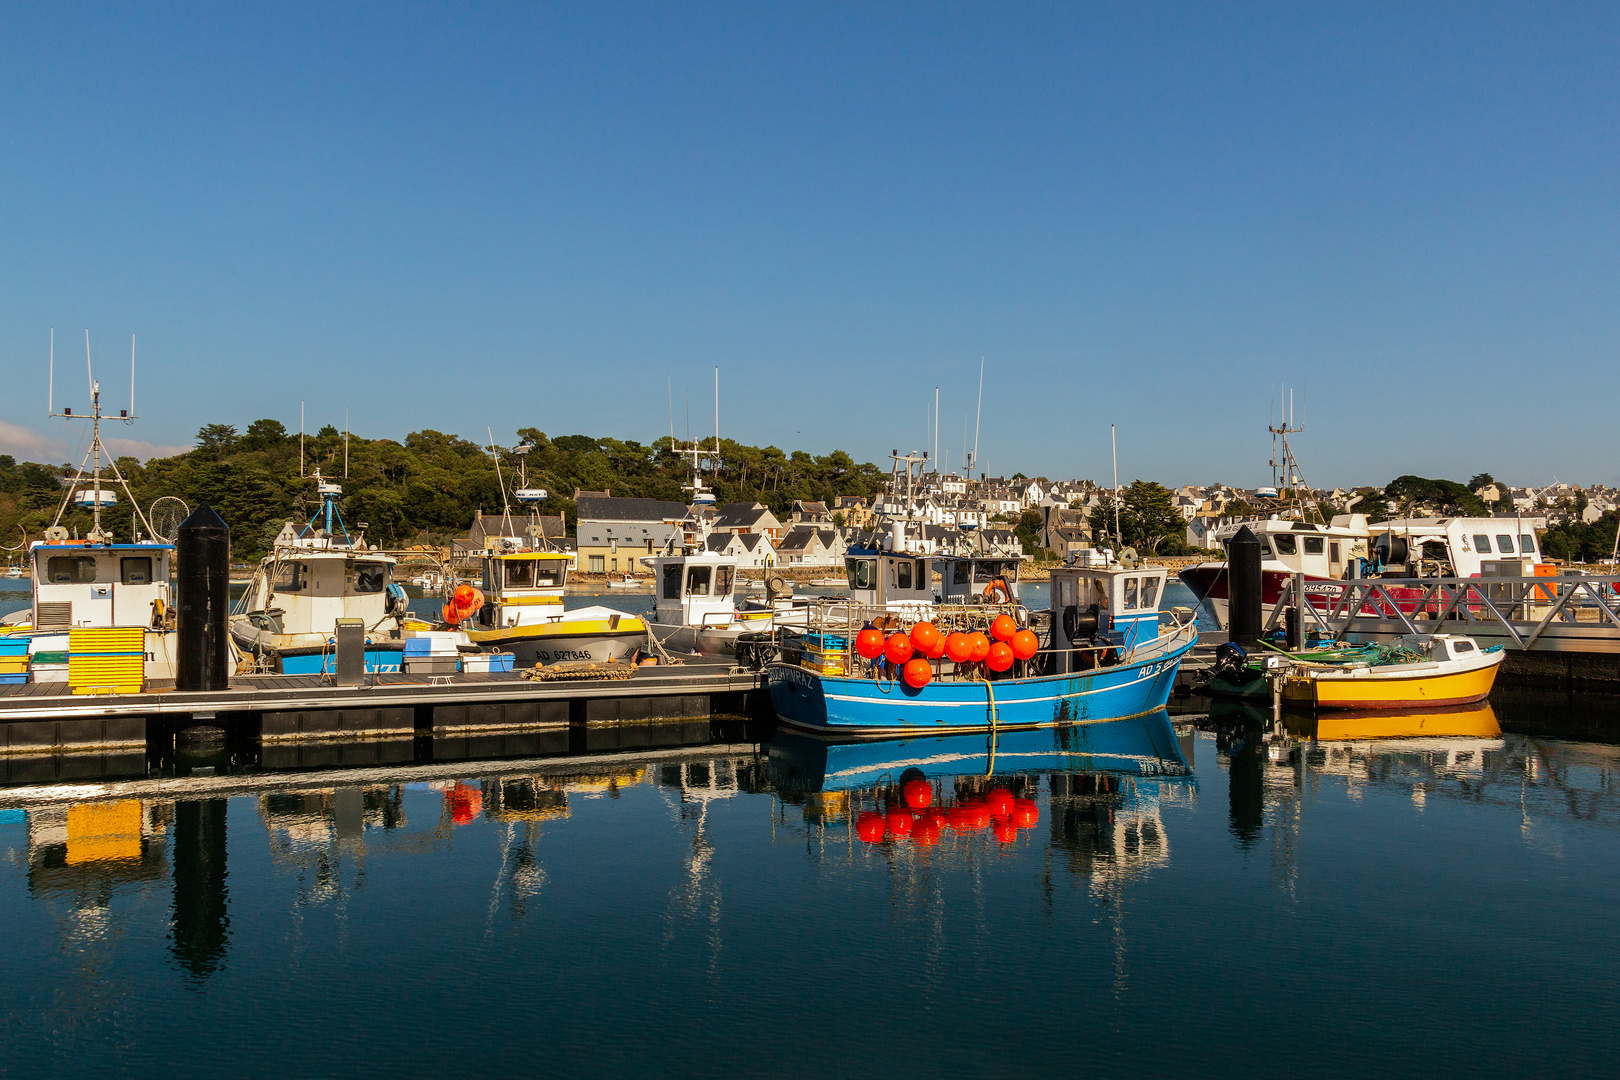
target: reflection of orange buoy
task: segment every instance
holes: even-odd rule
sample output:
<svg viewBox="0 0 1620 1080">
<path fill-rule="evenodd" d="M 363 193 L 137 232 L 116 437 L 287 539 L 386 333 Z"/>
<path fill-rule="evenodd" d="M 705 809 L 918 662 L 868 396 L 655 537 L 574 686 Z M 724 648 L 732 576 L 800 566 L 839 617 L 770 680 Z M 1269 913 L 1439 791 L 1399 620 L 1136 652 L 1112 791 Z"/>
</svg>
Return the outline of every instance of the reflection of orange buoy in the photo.
<svg viewBox="0 0 1620 1080">
<path fill-rule="evenodd" d="M 1033 657 L 1039 649 L 1039 640 L 1037 635 L 1029 629 L 1024 629 L 1016 632 L 1011 639 L 1009 644 L 1016 659 L 1027 660 Z"/>
<path fill-rule="evenodd" d="M 946 638 L 944 644 L 946 654 L 953 662 L 960 663 L 968 662 L 971 654 L 971 645 L 969 635 L 959 632 L 952 632 Z"/>
<path fill-rule="evenodd" d="M 1038 805 L 1033 800 L 1025 799 L 1016 799 L 1010 820 L 1019 828 L 1029 828 L 1035 825 L 1039 819 Z"/>
<path fill-rule="evenodd" d="M 451 805 L 452 821 L 456 826 L 469 824 L 482 809 L 482 794 L 480 789 L 458 782 L 452 790 L 447 793 L 447 798 Z"/>
<path fill-rule="evenodd" d="M 882 841 L 885 831 L 885 821 L 882 815 L 872 811 L 867 811 L 860 814 L 857 823 L 857 834 L 861 840 L 870 843 Z"/>
<path fill-rule="evenodd" d="M 903 787 L 903 798 L 906 805 L 912 809 L 921 810 L 927 808 L 932 800 L 932 786 L 925 780 L 913 780 L 906 783 Z"/>
<path fill-rule="evenodd" d="M 941 835 L 939 827 L 930 818 L 918 822 L 911 835 L 913 842 L 921 846 L 931 846 L 938 843 Z"/>
<path fill-rule="evenodd" d="M 897 836 L 909 835 L 912 828 L 912 816 L 907 812 L 898 808 L 888 812 L 885 821 L 888 831 Z"/>
<path fill-rule="evenodd" d="M 1000 672 L 1008 670 L 1014 662 L 1014 654 L 1010 646 L 1000 640 L 990 646 L 985 662 L 991 671 Z"/>
<path fill-rule="evenodd" d="M 1014 799 L 1010 791 L 1004 787 L 999 787 L 988 792 L 985 798 L 985 803 L 993 815 L 1008 816 L 1014 808 Z"/>
<path fill-rule="evenodd" d="M 1005 642 L 1010 640 L 1017 631 L 1017 625 L 1015 621 L 1010 615 L 1004 613 L 997 616 L 992 622 L 990 631 L 992 636 L 999 641 Z"/>
<path fill-rule="evenodd" d="M 856 637 L 856 649 L 860 656 L 868 660 L 873 660 L 883 654 L 884 650 L 883 634 L 875 628 L 868 627 L 861 630 Z"/>
<path fill-rule="evenodd" d="M 910 639 L 906 634 L 896 633 L 890 635 L 885 644 L 885 656 L 893 664 L 898 666 L 903 665 L 911 658 L 914 652 L 914 648 Z"/>
<path fill-rule="evenodd" d="M 989 638 L 982 632 L 977 631 L 968 635 L 969 647 L 968 661 L 977 663 L 985 660 L 989 652 L 991 644 Z"/>
<path fill-rule="evenodd" d="M 906 663 L 903 670 L 905 682 L 914 689 L 920 689 L 926 686 L 932 678 L 932 670 L 928 660 L 920 658 L 914 658 Z"/>
<path fill-rule="evenodd" d="M 998 823 L 995 828 L 994 833 L 997 840 L 1003 843 L 1011 843 L 1017 841 L 1018 827 L 1009 820 L 1005 820 Z"/>
</svg>

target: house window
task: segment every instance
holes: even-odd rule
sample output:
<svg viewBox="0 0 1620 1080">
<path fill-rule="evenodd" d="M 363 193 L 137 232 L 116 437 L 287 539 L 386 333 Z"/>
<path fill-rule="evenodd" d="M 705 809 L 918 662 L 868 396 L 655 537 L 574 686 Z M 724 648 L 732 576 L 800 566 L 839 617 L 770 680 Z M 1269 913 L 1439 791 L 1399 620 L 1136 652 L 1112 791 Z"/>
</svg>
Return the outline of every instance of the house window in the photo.
<svg viewBox="0 0 1620 1080">
<path fill-rule="evenodd" d="M 605 557 L 600 555 L 589 555 L 588 560 L 589 572 L 598 573 L 604 572 L 605 568 Z"/>
<path fill-rule="evenodd" d="M 1473 539 L 1476 552 L 1480 554 L 1490 554 L 1492 550 L 1490 543 L 1489 536 L 1485 534 L 1475 534 Z"/>
<path fill-rule="evenodd" d="M 148 584 L 152 582 L 152 557 L 126 557 L 121 559 L 121 583 L 127 585 Z"/>
<path fill-rule="evenodd" d="M 1514 554 L 1513 537 L 1508 534 L 1499 534 L 1497 537 L 1497 549 L 1499 553 L 1506 554 Z"/>
<path fill-rule="evenodd" d="M 1324 548 L 1324 539 L 1319 536 L 1308 536 L 1303 538 L 1304 555 L 1319 555 L 1323 554 Z"/>
</svg>

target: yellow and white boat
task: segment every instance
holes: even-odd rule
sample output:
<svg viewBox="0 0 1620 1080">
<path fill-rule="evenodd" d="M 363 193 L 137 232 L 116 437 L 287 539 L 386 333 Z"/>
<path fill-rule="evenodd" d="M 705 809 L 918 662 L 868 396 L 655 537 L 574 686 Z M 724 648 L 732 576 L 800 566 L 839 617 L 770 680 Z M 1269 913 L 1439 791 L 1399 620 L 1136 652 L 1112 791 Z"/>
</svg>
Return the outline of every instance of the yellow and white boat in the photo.
<svg viewBox="0 0 1620 1080">
<path fill-rule="evenodd" d="M 1282 697 L 1288 705 L 1321 710 L 1383 710 L 1458 705 L 1486 700 L 1504 654 L 1499 647 L 1483 649 L 1470 637 L 1450 633 L 1397 638 L 1396 645 L 1427 658 L 1415 662 L 1390 664 L 1293 662 L 1283 680 Z"/>
<path fill-rule="evenodd" d="M 562 552 L 490 549 L 482 556 L 485 604 L 475 618 L 461 625 L 470 642 L 482 648 L 513 653 L 518 668 L 564 661 L 633 661 L 638 650 L 646 643 L 647 625 L 640 617 L 608 607 L 596 606 L 565 610 L 564 593 L 572 556 Z"/>
</svg>

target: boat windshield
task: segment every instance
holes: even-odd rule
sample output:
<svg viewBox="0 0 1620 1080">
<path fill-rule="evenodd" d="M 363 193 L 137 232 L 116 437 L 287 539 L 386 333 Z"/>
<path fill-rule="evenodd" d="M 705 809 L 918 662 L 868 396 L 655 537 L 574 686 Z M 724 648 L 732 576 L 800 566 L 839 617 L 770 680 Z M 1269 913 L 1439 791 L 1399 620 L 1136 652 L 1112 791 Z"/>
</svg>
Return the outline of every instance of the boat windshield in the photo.
<svg viewBox="0 0 1620 1080">
<path fill-rule="evenodd" d="M 874 588 L 874 575 L 875 559 L 849 559 L 846 565 L 848 583 L 850 588 L 865 590 Z"/>
<path fill-rule="evenodd" d="M 97 574 L 96 558 L 88 556 L 53 556 L 48 559 L 47 568 L 47 582 L 54 584 L 95 582 Z"/>
<path fill-rule="evenodd" d="M 362 562 L 355 565 L 354 592 L 359 593 L 375 593 L 384 591 L 388 583 L 388 564 L 380 562 Z"/>
<path fill-rule="evenodd" d="M 1015 560 L 975 560 L 973 567 L 975 584 L 986 584 L 1000 577 L 1010 583 L 1016 580 L 1019 563 Z"/>
</svg>

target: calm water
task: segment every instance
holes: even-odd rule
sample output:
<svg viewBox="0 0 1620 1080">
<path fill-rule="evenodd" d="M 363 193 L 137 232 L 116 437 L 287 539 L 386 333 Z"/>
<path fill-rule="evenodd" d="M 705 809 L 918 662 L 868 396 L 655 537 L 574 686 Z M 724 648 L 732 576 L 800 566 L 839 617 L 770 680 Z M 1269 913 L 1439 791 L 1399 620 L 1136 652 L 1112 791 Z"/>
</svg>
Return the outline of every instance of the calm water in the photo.
<svg viewBox="0 0 1620 1080">
<path fill-rule="evenodd" d="M 15 789 L 0 796 L 0 908 L 9 953 L 0 985 L 0 1060 L 7 1075 L 236 1075 L 769 1074 L 1293 1075 L 1598 1073 L 1620 1047 L 1615 914 L 1620 910 L 1620 809 L 1617 747 L 1524 735 L 1316 743 L 1291 756 L 1247 735 L 1196 731 L 1161 715 L 1124 731 L 1003 736 L 992 769 L 985 738 L 828 748 L 807 738 L 535 762 L 172 781 L 167 791 L 136 785 L 98 803 L 18 803 Z M 921 764 L 934 804 L 956 805 L 995 785 L 1032 800 L 1038 820 L 1022 829 L 944 829 L 937 842 L 859 840 L 855 822 L 911 764 Z"/>
</svg>

